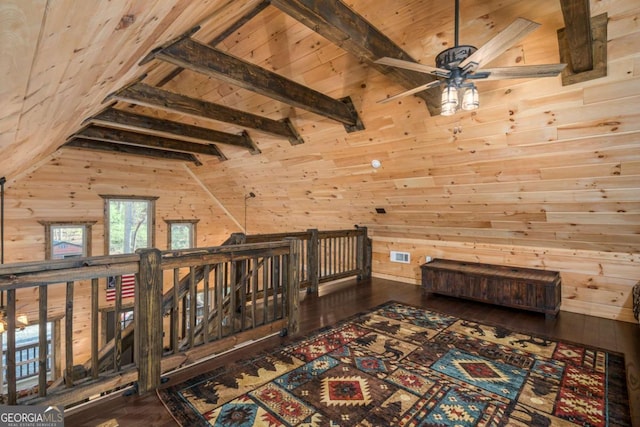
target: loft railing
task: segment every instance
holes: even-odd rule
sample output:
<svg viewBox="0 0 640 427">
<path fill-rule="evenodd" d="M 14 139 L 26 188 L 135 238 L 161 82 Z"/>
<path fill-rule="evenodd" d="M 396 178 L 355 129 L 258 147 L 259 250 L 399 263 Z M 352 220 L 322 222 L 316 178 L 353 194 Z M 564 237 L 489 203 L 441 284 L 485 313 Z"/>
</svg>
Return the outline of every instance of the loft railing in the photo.
<svg viewBox="0 0 640 427">
<path fill-rule="evenodd" d="M 162 252 L 156 249 L 141 250 L 134 254 L 1 265 L 0 270 L 0 291 L 6 292 L 6 393 L 2 400 L 8 404 L 41 404 L 71 406 L 95 396 L 136 384 L 140 393 L 152 390 L 160 384 L 162 374 L 248 339 L 283 331 L 297 333 L 299 290 L 297 242 L 291 240 L 276 242 Z M 36 386 L 26 390 L 18 390 L 16 355 L 16 303 L 18 295 L 27 297 L 37 295 L 37 311 L 29 314 L 30 322 L 39 324 L 38 378 Z M 114 337 L 105 346 L 99 347 L 101 334 L 99 318 L 101 297 L 100 287 L 105 287 L 109 277 L 116 277 L 114 329 Z M 59 340 L 65 344 L 59 346 L 64 360 L 60 371 L 47 377 L 48 348 L 46 344 L 47 322 L 53 319 L 61 323 Z M 119 315 L 127 310 L 121 294 L 122 275 L 136 274 L 133 323 L 124 328 Z M 121 356 L 128 346 L 133 347 L 133 363 L 125 364 Z M 74 316 L 83 305 L 89 307 L 89 316 Z M 78 352 L 79 342 L 90 342 L 89 349 L 83 353 Z M 63 301 L 48 297 L 63 294 Z M 200 305 L 198 297 L 205 294 Z"/>
<path fill-rule="evenodd" d="M 48 398 L 59 397 L 75 387 L 79 376 L 74 343 L 74 331 L 83 330 L 83 337 L 87 342 L 93 363 L 90 377 L 96 382 L 99 376 L 98 354 L 99 324 L 98 320 L 99 288 L 101 281 L 105 287 L 107 277 L 120 277 L 124 274 L 137 274 L 140 267 L 140 255 L 128 255 L 93 257 L 0 265 L 0 290 L 6 294 L 5 331 L 2 336 L 6 342 L 6 389 L 2 397 L 5 404 L 22 403 L 26 400 L 44 401 Z M 29 389 L 18 389 L 16 358 L 16 333 L 18 329 L 16 303 L 18 298 L 36 300 L 36 308 L 27 314 L 31 324 L 38 324 L 38 341 L 39 345 L 37 385 Z M 50 373 L 54 385 L 64 385 L 49 393 L 50 383 L 47 377 L 47 363 L 50 357 L 47 342 L 47 322 L 58 322 L 55 329 L 61 332 L 54 337 L 56 341 L 53 346 L 64 361 Z M 78 319 L 73 312 L 79 310 L 75 303 L 79 300 L 88 301 L 89 319 Z M 93 391 L 108 389 L 108 384 L 103 383 Z M 80 392 L 79 399 L 85 398 L 84 393 Z M 110 385 L 117 387 L 117 380 Z"/>
<path fill-rule="evenodd" d="M 299 262 L 298 243 L 294 238 L 282 241 L 226 246 L 208 249 L 193 249 L 167 253 L 163 261 L 163 269 L 172 279 L 173 284 L 171 292 L 165 294 L 162 303 L 162 313 L 170 319 L 163 324 L 165 336 L 170 337 L 162 350 L 169 368 L 181 366 L 186 358 L 197 360 L 245 340 L 253 339 L 273 333 L 297 332 L 297 305 L 299 298 L 299 278 L 297 268 Z M 214 343 L 203 349 L 201 344 Z M 233 248 L 244 248 L 242 254 Z"/>
<path fill-rule="evenodd" d="M 355 276 L 359 279 L 366 279 L 371 277 L 371 242 L 368 236 L 366 227 L 357 227 L 352 230 L 338 230 L 320 231 L 314 228 L 303 232 L 250 235 L 245 235 L 241 233 L 234 233 L 227 242 L 240 243 L 251 243 L 277 241 L 286 238 L 292 238 L 297 240 L 299 245 L 300 261 L 298 269 L 300 280 L 300 287 L 310 293 L 316 293 L 320 284 L 331 282 L 339 279 Z"/>
<path fill-rule="evenodd" d="M 107 256 L 0 265 L 0 291 L 6 294 L 5 320 L 6 327 L 2 337 L 6 342 L 6 388 L 1 396 L 4 404 L 43 404 L 69 406 L 135 384 L 141 393 L 158 387 L 162 374 L 230 348 L 241 342 L 271 334 L 297 331 L 299 288 L 306 288 L 308 292 L 317 292 L 319 284 L 349 276 L 368 278 L 371 272 L 371 247 L 365 227 L 352 230 L 323 231 L 262 235 L 233 235 L 224 246 L 176 251 L 142 250 L 135 254 Z M 38 326 L 38 375 L 29 382 L 37 384 L 26 389 L 20 389 L 17 374 L 20 362 L 17 358 L 16 331 L 22 326 L 16 320 L 26 300 L 30 301 L 29 324 Z M 133 301 L 122 298 L 123 276 L 136 275 L 136 294 Z M 115 300 L 105 304 L 106 282 L 115 282 Z M 114 336 L 107 341 L 105 334 L 107 310 L 115 313 L 110 325 Z M 48 347 L 47 322 L 53 323 L 53 343 Z M 133 308 L 133 322 L 120 318 Z M 134 354 L 131 361 L 124 357 L 130 350 Z"/>
</svg>

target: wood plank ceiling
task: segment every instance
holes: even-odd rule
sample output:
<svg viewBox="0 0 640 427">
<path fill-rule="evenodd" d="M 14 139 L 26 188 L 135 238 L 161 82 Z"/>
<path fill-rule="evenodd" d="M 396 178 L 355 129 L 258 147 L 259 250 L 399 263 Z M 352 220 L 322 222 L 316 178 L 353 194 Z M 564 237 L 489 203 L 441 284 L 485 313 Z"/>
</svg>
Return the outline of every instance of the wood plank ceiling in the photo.
<svg viewBox="0 0 640 427">
<path fill-rule="evenodd" d="M 105 109 L 85 119 L 82 127 L 69 136 L 63 146 L 187 161 L 200 165 L 199 155 L 217 156 L 221 161 L 226 159 L 224 152 L 217 144 L 241 147 L 253 154 L 261 153 L 248 131 L 254 130 L 285 138 L 292 144 L 304 143 L 288 116 L 278 120 L 161 88 L 186 69 L 259 94 L 291 106 L 309 111 L 342 124 L 347 132 L 362 130 L 364 126 L 349 96 L 336 99 L 217 48 L 231 35 L 253 19 L 257 18 L 271 5 L 312 29 L 368 66 L 377 70 L 406 89 L 428 84 L 436 80 L 435 76 L 406 69 L 381 65 L 375 62 L 383 56 L 418 62 L 389 38 L 344 3 L 331 0 L 264 0 L 250 2 L 232 12 L 236 19 L 224 27 L 216 26 L 217 34 L 205 43 L 194 39 L 214 19 L 204 20 L 177 37 L 155 48 L 132 69 L 157 60 L 175 66 L 166 71 L 167 67 L 152 68 L 139 75 L 130 83 L 112 92 L 104 101 L 115 101 Z M 588 0 L 562 0 L 563 10 L 569 24 L 567 31 L 569 44 L 579 71 L 590 70 L 592 66 L 591 46 L 576 43 L 589 29 Z M 157 110 L 224 122 L 243 128 L 240 132 L 232 133 L 184 123 L 159 116 Z M 425 101 L 430 114 L 439 114 L 440 88 L 416 93 Z M 134 106 L 142 106 L 155 111 L 142 114 L 125 110 Z M 124 28 L 133 22 L 135 15 L 124 15 L 119 25 Z M 146 84 L 147 72 L 155 74 L 156 85 Z"/>
<path fill-rule="evenodd" d="M 258 3 L 206 44 L 200 43 L 192 38 L 201 28 L 196 26 L 177 38 L 155 49 L 139 63 L 143 65 L 153 60 L 160 60 L 176 66 L 159 81 L 156 86 L 163 86 L 187 69 L 257 93 L 295 107 L 304 109 L 343 124 L 347 132 L 361 131 L 364 127 L 349 97 L 335 99 L 258 66 L 217 49 L 217 45 L 263 11 L 270 4 L 298 20 L 355 56 L 407 88 L 411 88 L 437 80 L 433 76 L 399 68 L 385 67 L 374 62 L 381 57 L 387 56 L 416 62 L 408 54 L 359 15 L 340 2 L 322 0 L 313 2 L 264 0 Z M 120 151 L 122 145 L 139 147 L 127 153 L 167 158 L 167 150 L 187 154 L 213 155 L 225 160 L 224 154 L 213 142 L 244 147 L 254 155 L 261 152 L 249 135 L 248 128 L 287 138 L 291 144 L 303 143 L 302 139 L 289 119 L 276 120 L 151 86 L 141 81 L 147 76 L 143 75 L 134 82 L 110 94 L 106 99 L 225 122 L 246 128 L 239 134 L 233 134 L 123 111 L 116 108 L 117 103 L 85 120 L 85 127 L 72 135 L 64 146 L 109 151 Z M 430 111 L 436 115 L 439 111 L 439 93 L 423 91 L 416 95 L 426 100 Z M 207 147 L 198 147 L 199 143 L 208 143 Z M 192 157 L 192 162 L 199 164 L 197 157 Z M 120 131 L 112 128 L 124 128 L 128 131 Z"/>
<path fill-rule="evenodd" d="M 482 83 L 480 110 L 447 118 L 438 115 L 440 94 L 438 87 L 382 106 L 376 102 L 402 90 L 434 81 L 431 75 L 376 64 L 377 59 L 387 56 L 433 65 L 435 55 L 453 44 L 453 1 L 414 0 L 370 3 L 366 0 L 214 0 L 206 2 L 151 0 L 116 0 L 96 3 L 71 0 L 5 0 L 0 3 L 2 62 L 0 137 L 0 169 L 10 185 L 51 161 L 56 152 L 81 152 L 77 148 L 187 162 L 189 170 L 223 204 L 230 215 L 243 211 L 243 195 L 272 179 L 279 183 L 264 190 L 264 219 L 256 219 L 255 227 L 287 227 L 286 216 L 298 215 L 298 226 L 358 223 L 376 227 L 377 236 L 419 237 L 429 240 L 517 244 L 569 248 L 633 251 L 638 241 L 634 179 L 633 121 L 621 104 L 596 105 L 613 97 L 636 96 L 626 80 L 634 78 L 635 33 L 633 17 L 639 7 L 619 0 L 590 6 L 589 0 L 498 1 L 462 0 L 461 42 L 482 45 L 521 15 L 543 24 L 534 34 L 496 59 L 497 66 L 559 62 L 557 32 L 567 20 L 565 56 L 576 70 L 598 66 L 597 47 L 583 43 L 590 15 L 604 15 L 605 25 L 615 23 L 610 41 L 600 42 L 616 64 L 604 90 L 595 84 L 562 88 L 559 79 Z M 561 151 L 576 167 L 558 171 Z M 373 157 L 382 161 L 383 168 L 372 173 L 368 165 Z M 375 215 L 375 207 L 387 208 L 387 217 Z M 606 235 L 612 229 L 624 238 Z M 606 18 L 611 9 L 617 18 Z"/>
<path fill-rule="evenodd" d="M 389 67 L 376 63 L 382 56 L 417 62 L 390 39 L 342 2 L 330 0 L 263 0 L 254 5 L 206 44 L 197 41 L 192 38 L 202 27 L 196 26 L 173 40 L 153 49 L 138 65 L 144 65 L 154 60 L 159 60 L 175 66 L 154 87 L 142 82 L 146 75 L 110 94 L 106 100 L 116 100 L 109 107 L 86 119 L 82 128 L 70 136 L 64 146 L 85 149 L 108 151 L 193 162 L 200 165 L 197 155 L 217 156 L 221 160 L 227 159 L 216 143 L 246 148 L 253 154 L 259 154 L 260 150 L 252 140 L 248 130 L 256 130 L 287 138 L 292 145 L 304 142 L 288 117 L 276 120 L 166 90 L 160 88 L 187 69 L 260 94 L 292 106 L 310 111 L 343 124 L 348 133 L 365 129 L 350 98 L 334 99 L 310 88 L 220 50 L 215 47 L 271 5 L 286 13 L 394 81 L 407 89 L 428 84 L 437 80 L 435 76 L 401 68 Z M 567 23 L 568 52 L 573 53 L 574 71 L 590 71 L 593 67 L 590 43 L 579 43 L 590 31 L 588 0 L 562 0 L 563 10 Z M 126 103 L 230 123 L 244 128 L 240 133 L 230 133 L 117 109 L 118 104 Z M 424 99 L 431 114 L 440 114 L 440 94 L 439 89 L 420 91 L 415 95 Z"/>
</svg>

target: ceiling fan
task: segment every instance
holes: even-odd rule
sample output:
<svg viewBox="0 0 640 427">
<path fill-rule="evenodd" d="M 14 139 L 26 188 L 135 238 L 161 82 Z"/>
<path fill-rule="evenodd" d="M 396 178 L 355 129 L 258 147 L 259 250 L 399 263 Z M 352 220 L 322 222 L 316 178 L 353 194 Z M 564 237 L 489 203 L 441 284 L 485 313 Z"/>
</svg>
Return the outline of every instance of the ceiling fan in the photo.
<svg viewBox="0 0 640 427">
<path fill-rule="evenodd" d="M 381 58 L 374 62 L 379 64 L 401 68 L 434 75 L 439 79 L 389 97 L 378 102 L 384 103 L 428 89 L 438 86 L 443 86 L 441 109 L 441 115 L 453 115 L 460 107 L 464 110 L 476 110 L 479 106 L 479 96 L 473 80 L 491 80 L 548 77 L 557 76 L 567 64 L 549 64 L 491 68 L 481 68 L 540 26 L 539 24 L 524 18 L 517 19 L 478 49 L 470 45 L 459 45 L 458 41 L 459 25 L 459 0 L 455 0 L 455 45 L 439 53 L 436 57 L 436 67 L 389 57 Z"/>
</svg>

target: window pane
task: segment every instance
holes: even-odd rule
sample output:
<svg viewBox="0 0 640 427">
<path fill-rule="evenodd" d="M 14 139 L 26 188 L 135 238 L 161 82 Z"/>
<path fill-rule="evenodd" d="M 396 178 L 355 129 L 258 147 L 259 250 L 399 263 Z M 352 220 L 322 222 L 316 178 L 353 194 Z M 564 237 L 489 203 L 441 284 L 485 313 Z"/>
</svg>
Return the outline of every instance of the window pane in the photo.
<svg viewBox="0 0 640 427">
<path fill-rule="evenodd" d="M 132 309 L 127 311 L 123 312 L 120 313 L 120 317 L 121 329 L 124 330 L 127 326 L 133 322 L 133 317 L 134 313 Z"/>
<path fill-rule="evenodd" d="M 86 256 L 85 230 L 85 226 L 61 226 L 51 225 L 51 259 L 58 259 L 74 257 Z"/>
<path fill-rule="evenodd" d="M 149 240 L 150 236 L 149 226 L 150 222 L 148 217 L 150 209 L 150 202 L 143 200 L 121 200 L 111 199 L 109 202 L 109 254 L 121 254 L 132 253 L 141 248 L 148 248 L 150 244 Z"/>
<path fill-rule="evenodd" d="M 16 345 L 16 376 L 18 380 L 37 376 L 39 372 L 39 325 L 30 325 L 15 331 Z M 53 359 L 52 332 L 52 322 L 47 322 L 46 335 L 46 339 L 48 348 L 46 365 L 47 377 L 49 379 Z M 3 386 L 7 384 L 6 377 L 7 362 L 6 358 L 7 350 L 7 342 L 3 339 L 2 346 L 2 359 L 1 363 L 2 369 Z M 22 384 L 23 389 L 25 384 Z"/>
<path fill-rule="evenodd" d="M 193 223 L 170 223 L 171 229 L 171 249 L 184 249 L 193 247 Z"/>
</svg>

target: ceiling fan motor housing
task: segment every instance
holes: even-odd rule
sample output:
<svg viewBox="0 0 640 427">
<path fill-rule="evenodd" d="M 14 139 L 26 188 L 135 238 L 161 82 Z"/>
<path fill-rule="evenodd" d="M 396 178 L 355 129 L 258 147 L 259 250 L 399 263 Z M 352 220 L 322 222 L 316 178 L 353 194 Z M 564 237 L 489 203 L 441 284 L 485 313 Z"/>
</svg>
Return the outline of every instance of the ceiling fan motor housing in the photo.
<svg viewBox="0 0 640 427">
<path fill-rule="evenodd" d="M 436 57 L 436 67 L 451 70 L 458 67 L 458 64 L 473 54 L 477 49 L 476 47 L 469 45 L 460 45 L 445 50 L 439 53 Z"/>
</svg>

